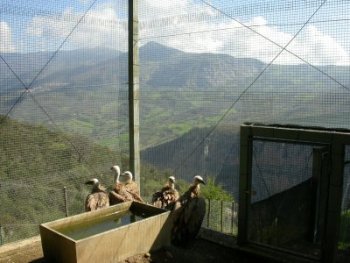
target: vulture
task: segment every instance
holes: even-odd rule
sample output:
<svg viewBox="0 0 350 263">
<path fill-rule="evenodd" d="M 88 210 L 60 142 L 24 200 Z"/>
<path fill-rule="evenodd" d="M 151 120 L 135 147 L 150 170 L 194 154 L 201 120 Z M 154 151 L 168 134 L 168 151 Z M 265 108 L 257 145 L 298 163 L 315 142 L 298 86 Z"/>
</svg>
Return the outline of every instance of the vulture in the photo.
<svg viewBox="0 0 350 263">
<path fill-rule="evenodd" d="M 111 167 L 111 170 L 114 171 L 115 175 L 114 180 L 114 184 L 111 191 L 109 193 L 110 204 L 113 205 L 127 201 L 132 201 L 133 199 L 132 195 L 128 192 L 124 184 L 119 181 L 120 175 L 120 167 L 117 165 L 115 165 Z"/>
<path fill-rule="evenodd" d="M 152 205 L 161 208 L 166 209 L 171 211 L 172 207 L 178 199 L 179 198 L 179 194 L 177 190 L 175 188 L 175 177 L 171 175 L 168 179 L 168 181 L 164 187 L 159 191 L 155 192 L 152 197 Z"/>
<path fill-rule="evenodd" d="M 93 179 L 86 181 L 85 184 L 92 185 L 92 190 L 90 194 L 86 197 L 85 206 L 85 211 L 92 211 L 100 209 L 109 206 L 109 198 L 105 188 L 101 185 L 98 179 L 94 178 Z"/>
<path fill-rule="evenodd" d="M 140 194 L 139 188 L 136 182 L 133 181 L 133 176 L 131 172 L 130 171 L 126 171 L 121 175 L 126 178 L 125 181 L 125 188 L 128 193 L 131 194 L 133 202 L 134 201 L 144 203 L 144 202 Z"/>
<path fill-rule="evenodd" d="M 205 184 L 204 179 L 199 175 L 194 176 L 192 185 L 189 188 L 176 202 L 174 208 L 172 212 L 173 224 L 171 235 L 172 243 L 177 246 L 186 247 L 190 246 L 196 237 L 201 227 L 205 214 L 206 210 L 206 206 L 204 198 L 200 197 L 200 184 Z"/>
</svg>

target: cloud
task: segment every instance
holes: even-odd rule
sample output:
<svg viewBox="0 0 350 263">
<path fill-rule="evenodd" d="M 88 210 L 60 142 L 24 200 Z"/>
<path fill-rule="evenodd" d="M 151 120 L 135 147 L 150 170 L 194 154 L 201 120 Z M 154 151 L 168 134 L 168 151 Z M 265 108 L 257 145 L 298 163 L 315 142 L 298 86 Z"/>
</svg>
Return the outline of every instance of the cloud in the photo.
<svg viewBox="0 0 350 263">
<path fill-rule="evenodd" d="M 253 17 L 246 21 L 234 20 L 223 15 L 210 7 L 191 0 L 175 0 L 171 1 L 157 0 L 144 0 L 139 2 L 140 36 L 140 43 L 145 44 L 150 41 L 155 41 L 168 46 L 188 52 L 203 53 L 201 52 L 222 53 L 237 57 L 254 58 L 267 63 L 271 62 L 281 50 L 294 36 L 295 32 L 286 31 L 286 28 L 269 25 L 267 19 L 262 16 Z M 123 51 L 127 51 L 127 19 L 125 15 L 127 9 L 122 6 L 122 12 L 116 4 L 107 3 L 94 7 L 69 37 L 63 48 L 84 48 L 101 46 L 118 49 Z M 290 44 L 287 49 L 301 57 L 305 60 L 315 65 L 350 65 L 349 51 L 344 48 L 337 40 L 314 25 L 308 25 L 303 30 Z M 42 41 L 43 49 L 54 43 L 58 45 L 68 36 L 83 14 L 67 8 L 64 13 L 57 17 L 34 17 L 27 29 L 27 33 Z M 281 55 L 273 62 L 277 64 L 302 64 L 301 60 L 284 50 Z"/>
<path fill-rule="evenodd" d="M 6 53 L 7 52 L 13 52 L 16 50 L 15 47 L 12 42 L 12 34 L 10 26 L 5 22 L 1 21 L 0 21 L 0 52 Z"/>
<path fill-rule="evenodd" d="M 87 4 L 92 2 L 92 0 L 79 0 L 79 2 L 83 4 Z"/>
<path fill-rule="evenodd" d="M 26 31 L 29 36 L 35 36 L 40 41 L 43 48 L 49 47 L 55 49 L 66 39 L 63 48 L 67 49 L 80 48 L 109 47 L 109 48 L 124 49 L 127 47 L 126 25 L 124 21 L 118 19 L 115 7 L 112 5 L 104 4 L 93 10 L 91 10 L 85 15 L 81 12 L 75 12 L 72 8 L 67 8 L 61 15 L 55 16 L 40 16 L 34 17 L 28 26 Z M 124 41 L 120 41 L 122 37 Z"/>
<path fill-rule="evenodd" d="M 152 17 L 156 17 L 167 16 L 177 14 L 186 13 L 191 9 L 187 9 L 193 7 L 193 2 L 190 0 L 175 0 L 171 1 L 157 0 L 142 0 L 144 1 L 139 1 L 139 10 L 142 10 L 141 13 L 147 14 L 152 14 Z"/>
<path fill-rule="evenodd" d="M 231 55 L 236 57 L 253 58 L 260 60 L 266 63 L 270 63 L 276 56 L 281 51 L 281 47 L 285 47 L 294 36 L 292 33 L 285 32 L 280 28 L 273 26 L 269 26 L 268 21 L 262 16 L 254 17 L 248 22 L 229 20 L 224 20 L 220 23 L 215 20 L 217 14 L 210 13 L 204 10 L 201 16 L 207 18 L 200 21 L 194 21 L 190 24 L 182 23 L 175 17 L 168 19 L 167 23 L 171 29 L 158 27 L 150 28 L 143 28 L 144 43 L 151 40 L 153 35 L 155 40 L 163 44 L 188 52 L 192 52 L 199 53 L 203 52 L 222 53 Z M 297 57 L 290 53 L 296 54 L 308 62 L 315 65 L 350 65 L 350 60 L 349 51 L 345 50 L 336 40 L 313 25 L 310 25 L 305 27 L 301 33 L 289 44 L 287 48 L 291 53 L 285 51 L 273 62 L 277 64 L 300 64 L 305 63 Z"/>
<path fill-rule="evenodd" d="M 328 35 L 324 33 L 316 27 L 312 25 L 306 27 L 305 31 L 301 34 L 300 38 L 297 38 L 295 43 L 291 44 L 291 48 L 289 48 L 309 62 L 316 65 L 340 65 L 338 66 L 350 65 L 350 58 L 349 54 L 335 39 Z"/>
<path fill-rule="evenodd" d="M 168 46 L 188 52 L 202 53 L 207 52 L 228 54 L 236 57 L 253 58 L 260 60 L 266 63 L 270 63 L 287 43 L 294 37 L 295 32 L 287 32 L 283 28 L 269 25 L 268 21 L 262 16 L 253 17 L 247 21 L 234 20 L 204 5 L 196 4 L 187 0 L 174 0 L 168 8 L 162 1 L 144 0 L 142 8 L 143 12 L 152 16 L 141 16 L 143 23 L 141 30 L 142 45 L 150 41 L 155 41 Z M 333 37 L 324 33 L 314 25 L 308 25 L 301 32 L 288 46 L 288 50 L 314 65 L 350 65 L 350 51 L 341 46 Z M 300 64 L 305 62 L 284 50 L 281 55 L 273 62 L 277 64 Z"/>
</svg>

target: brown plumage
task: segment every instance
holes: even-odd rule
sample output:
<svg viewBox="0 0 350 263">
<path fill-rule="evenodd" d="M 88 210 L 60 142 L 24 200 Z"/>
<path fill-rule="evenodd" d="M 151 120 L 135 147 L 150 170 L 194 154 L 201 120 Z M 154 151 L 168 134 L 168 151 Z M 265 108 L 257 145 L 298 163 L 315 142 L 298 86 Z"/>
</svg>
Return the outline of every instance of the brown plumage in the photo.
<svg viewBox="0 0 350 263">
<path fill-rule="evenodd" d="M 133 178 L 132 174 L 130 171 L 126 171 L 122 174 L 125 178 L 126 176 L 125 184 L 125 188 L 128 193 L 131 194 L 133 201 L 144 203 L 144 202 L 140 194 L 139 188 L 137 184 L 137 183 L 132 180 Z"/>
<path fill-rule="evenodd" d="M 170 176 L 166 185 L 159 191 L 153 194 L 152 199 L 152 205 L 153 205 L 159 208 L 168 209 L 170 210 L 175 203 L 178 199 L 179 198 L 179 194 L 177 190 L 175 188 L 175 178 L 172 176 Z"/>
<path fill-rule="evenodd" d="M 185 247 L 190 245 L 197 235 L 201 227 L 205 214 L 206 208 L 205 201 L 200 195 L 200 184 L 205 184 L 205 183 L 201 176 L 197 175 L 194 178 L 193 184 L 189 188 L 178 200 L 175 204 L 174 209 L 172 213 L 173 219 L 174 224 L 172 230 L 172 244 Z"/>
<path fill-rule="evenodd" d="M 109 206 L 109 198 L 105 188 L 101 186 L 98 180 L 99 179 L 94 178 L 86 182 L 85 184 L 88 184 L 93 185 L 91 193 L 86 197 L 85 204 L 85 211 L 92 211 L 100 209 Z"/>
<path fill-rule="evenodd" d="M 110 204 L 113 205 L 127 201 L 131 201 L 133 200 L 133 196 L 128 192 L 124 184 L 119 181 L 120 174 L 120 170 L 119 166 L 115 165 L 114 166 L 110 168 L 115 172 L 115 176 L 114 180 L 115 182 L 112 188 L 113 188 L 109 193 Z"/>
</svg>

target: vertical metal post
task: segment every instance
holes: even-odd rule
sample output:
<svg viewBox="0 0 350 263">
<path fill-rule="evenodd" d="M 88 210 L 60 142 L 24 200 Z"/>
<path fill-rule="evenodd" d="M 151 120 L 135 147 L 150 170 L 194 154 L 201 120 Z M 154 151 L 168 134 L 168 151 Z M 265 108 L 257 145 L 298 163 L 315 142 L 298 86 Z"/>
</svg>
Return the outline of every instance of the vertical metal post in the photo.
<svg viewBox="0 0 350 263">
<path fill-rule="evenodd" d="M 345 147 L 339 138 L 333 139 L 331 151 L 331 173 L 329 185 L 329 192 L 327 209 L 326 222 L 324 237 L 322 247 L 322 251 L 323 253 L 321 263 L 327 263 L 336 262 L 336 255 L 337 253 L 341 219 L 340 220 L 341 211 L 341 207 L 343 188 L 344 165 Z"/>
<path fill-rule="evenodd" d="M 203 172 L 206 177 L 209 173 L 209 147 L 210 139 L 208 138 L 206 138 L 204 142 L 203 157 L 204 158 L 203 161 Z"/>
<path fill-rule="evenodd" d="M 212 200 L 208 199 L 208 207 L 207 222 L 207 226 L 209 229 L 210 223 L 210 216 L 211 210 L 210 212 L 211 206 L 211 201 Z"/>
<path fill-rule="evenodd" d="M 233 234 L 234 227 L 234 223 L 235 209 L 235 203 L 233 200 L 231 207 L 231 234 Z"/>
<path fill-rule="evenodd" d="M 3 230 L 1 224 L 0 227 L 0 245 L 3 245 L 4 241 L 3 240 L 3 234 L 2 236 Z"/>
<path fill-rule="evenodd" d="M 64 198 L 65 214 L 67 218 L 69 214 L 68 209 L 68 200 L 67 189 L 64 185 L 63 192 L 64 190 Z"/>
<path fill-rule="evenodd" d="M 129 0 L 128 3 L 128 66 L 129 92 L 129 148 L 130 156 L 129 163 L 130 169 L 134 175 L 135 180 L 140 188 L 140 163 L 139 130 L 139 57 L 138 42 L 139 38 L 138 21 L 138 0 Z"/>
<path fill-rule="evenodd" d="M 220 222 L 221 225 L 220 230 L 221 228 L 221 232 L 223 232 L 223 227 L 224 213 L 224 208 L 223 210 L 224 206 L 223 200 L 221 200 L 221 210 L 220 208 L 221 212 L 221 222 L 220 220 L 221 224 Z"/>
<path fill-rule="evenodd" d="M 252 173 L 252 146 L 253 144 L 251 127 L 245 125 L 240 127 L 240 167 L 239 190 L 239 201 L 238 224 L 238 228 L 237 243 L 239 246 L 244 244 L 248 242 L 249 214 L 251 202 L 251 195 Z"/>
</svg>

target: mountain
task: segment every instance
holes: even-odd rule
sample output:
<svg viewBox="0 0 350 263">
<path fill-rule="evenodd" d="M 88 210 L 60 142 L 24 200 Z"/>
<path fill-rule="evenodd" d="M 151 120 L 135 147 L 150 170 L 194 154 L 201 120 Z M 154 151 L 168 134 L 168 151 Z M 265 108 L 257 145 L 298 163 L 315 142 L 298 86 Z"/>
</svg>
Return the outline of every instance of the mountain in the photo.
<svg viewBox="0 0 350 263">
<path fill-rule="evenodd" d="M 249 77 L 262 69 L 264 64 L 254 59 L 244 59 L 236 58 L 226 55 L 221 54 L 199 53 L 188 53 L 162 46 L 162 45 L 151 42 L 140 48 L 140 64 L 144 66 L 141 75 L 144 79 L 144 83 L 147 87 L 158 88 L 168 88 L 177 89 L 182 88 L 203 89 L 207 89 L 215 87 L 219 90 L 225 87 L 233 88 L 238 86 L 242 80 L 237 76 L 244 76 Z"/>
<path fill-rule="evenodd" d="M 169 169 L 173 171 L 177 177 L 190 181 L 195 174 L 200 174 L 204 176 L 210 176 L 215 178 L 217 183 L 224 186 L 224 188 L 236 198 L 238 197 L 239 159 L 239 132 L 237 128 L 233 127 L 227 127 L 218 129 L 208 135 L 212 128 L 195 128 L 175 139 L 165 143 L 152 147 L 146 149 L 141 152 L 141 157 L 142 161 L 150 164 L 159 169 Z"/>
<path fill-rule="evenodd" d="M 170 59 L 174 58 L 178 56 L 181 56 L 184 52 L 181 51 L 173 48 L 162 45 L 156 42 L 151 41 L 144 45 L 140 47 L 139 56 L 141 63 L 158 62 L 167 58 Z"/>
<path fill-rule="evenodd" d="M 343 120 L 349 116 L 340 116 L 338 112 L 346 112 L 346 105 L 350 105 L 350 99 L 342 95 L 350 85 L 349 67 L 325 66 L 318 68 L 342 83 L 343 87 L 325 75 L 307 65 L 267 65 L 255 59 L 245 58 L 238 58 L 223 54 L 197 53 L 188 53 L 153 42 L 140 46 L 140 117 L 142 121 L 141 142 L 143 148 L 173 139 L 186 133 L 194 127 L 209 127 L 231 107 L 233 122 L 240 123 L 244 120 L 269 122 L 271 118 L 275 122 L 302 124 L 309 123 L 320 126 L 326 124 L 342 128 L 347 122 Z M 121 127 L 119 133 L 127 132 L 127 128 L 109 123 L 112 111 L 127 119 L 128 62 L 127 53 L 101 48 L 67 51 L 61 50 L 56 54 L 49 52 L 42 52 L 23 54 L 1 54 L 8 65 L 1 63 L 0 93 L 6 93 L 2 102 L 4 106 L 0 112 L 4 114 L 18 101 L 18 90 L 24 90 L 18 78 L 22 80 L 26 86 L 40 73 L 31 87 L 37 101 L 45 101 L 54 96 L 57 106 L 51 109 L 55 114 L 55 121 L 59 124 L 68 124 L 63 128 L 68 131 L 79 129 L 85 135 L 104 142 L 113 140 L 114 135 L 109 131 L 115 131 L 116 126 Z M 17 106 L 15 118 L 30 122 L 35 120 L 35 116 L 28 114 L 38 106 L 33 103 L 22 108 Z M 326 105 L 325 97 L 332 101 L 338 101 L 330 111 L 319 110 Z M 103 136 L 98 135 L 101 126 L 107 131 Z M 90 96 L 83 96 L 84 92 L 88 92 Z M 80 123 L 84 128 L 75 127 Z M 256 78 L 265 69 L 264 74 Z M 93 106 L 98 108 L 90 109 L 94 100 Z M 153 129 L 156 123 L 158 128 Z M 47 66 L 41 71 L 48 61 Z"/>
<path fill-rule="evenodd" d="M 11 70 L 27 85 L 40 73 L 34 86 L 41 86 L 53 83 L 61 83 L 66 86 L 83 86 L 87 83 L 92 84 L 117 83 L 127 83 L 127 54 L 109 49 L 95 49 L 60 51 L 56 54 L 52 52 L 40 52 L 23 54 L 15 53 L 1 54 L 8 66 L 4 62 L 0 64 L 2 73 L 8 81 L 0 84 L 2 88 L 18 87 L 18 81 Z M 263 63 L 253 59 L 238 59 L 227 55 L 187 53 L 161 45 L 155 42 L 150 42 L 140 48 L 140 63 L 142 67 L 140 76 L 142 85 L 146 88 L 158 89 L 165 88 L 178 88 L 208 89 L 214 85 L 219 88 L 226 87 L 233 87 L 239 85 L 241 79 L 236 77 L 244 75 L 248 77 L 252 76 L 263 67 Z M 44 71 L 40 72 L 44 67 Z"/>
<path fill-rule="evenodd" d="M 249 58 L 237 58 L 224 54 L 202 53 L 188 53 L 153 42 L 150 42 L 140 47 L 140 68 L 141 89 L 181 89 L 188 88 L 196 90 L 212 90 L 237 89 L 242 86 L 247 87 L 267 65 L 258 60 Z M 83 86 L 88 83 L 99 84 L 114 83 L 121 80 L 118 84 L 124 83 L 127 79 L 127 66 L 128 62 L 127 53 L 105 48 L 95 48 L 67 51 L 61 50 L 56 53 L 52 52 L 18 53 L 2 53 L 3 62 L 0 66 L 2 77 L 0 81 L 0 91 L 5 88 L 18 87 L 18 80 L 13 72 L 26 84 L 30 83 L 38 73 L 36 85 L 48 85 L 52 83 L 63 83 L 68 86 Z M 311 88 L 319 88 L 320 81 L 324 81 L 326 85 L 340 86 L 331 81 L 326 82 L 329 78 L 319 72 L 322 71 L 338 80 L 346 86 L 350 86 L 350 79 L 347 73 L 350 67 L 320 66 L 318 71 L 303 63 L 302 65 L 271 65 L 254 87 L 261 89 L 290 87 Z"/>
<path fill-rule="evenodd" d="M 45 85 L 49 86 L 53 83 L 71 83 L 70 79 L 75 76 L 75 74 L 87 71 L 87 68 L 92 67 L 103 62 L 104 61 L 112 59 L 117 59 L 121 52 L 115 50 L 103 48 L 91 48 L 93 49 L 71 50 L 69 51 L 61 50 L 56 53 L 51 51 L 47 52 L 19 53 L 2 53 L 0 54 L 2 58 L 0 65 L 1 78 L 0 79 L 0 91 L 15 89 L 22 89 L 23 87 L 19 81 L 19 79 L 28 87 L 36 77 L 36 81 L 32 86 L 34 88 L 39 85 Z"/>
</svg>

